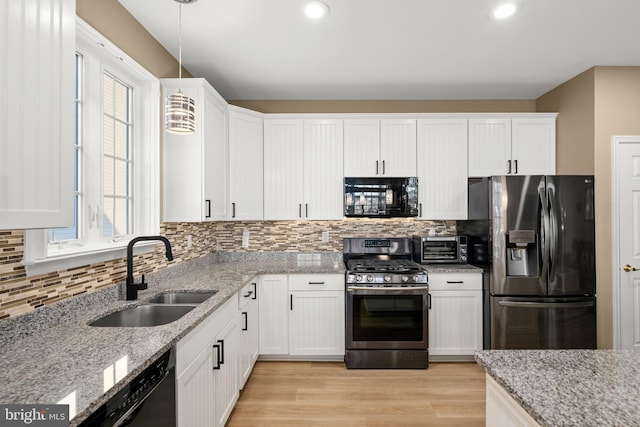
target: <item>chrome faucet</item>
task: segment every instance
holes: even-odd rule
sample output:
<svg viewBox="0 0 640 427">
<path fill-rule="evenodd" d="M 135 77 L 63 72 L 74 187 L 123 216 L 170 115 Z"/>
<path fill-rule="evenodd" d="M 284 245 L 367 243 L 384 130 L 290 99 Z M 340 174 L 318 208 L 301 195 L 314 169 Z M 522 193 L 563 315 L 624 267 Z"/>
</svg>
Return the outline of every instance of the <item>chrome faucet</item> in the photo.
<svg viewBox="0 0 640 427">
<path fill-rule="evenodd" d="M 148 284 L 145 281 L 143 273 L 140 283 L 135 283 L 133 276 L 133 247 L 137 242 L 144 241 L 160 241 L 164 243 L 166 251 L 166 256 L 169 261 L 173 261 L 173 256 L 171 246 L 169 241 L 166 237 L 160 236 L 140 236 L 132 239 L 127 246 L 127 266 L 126 289 L 126 300 L 136 300 L 138 296 L 138 291 L 146 289 Z"/>
</svg>

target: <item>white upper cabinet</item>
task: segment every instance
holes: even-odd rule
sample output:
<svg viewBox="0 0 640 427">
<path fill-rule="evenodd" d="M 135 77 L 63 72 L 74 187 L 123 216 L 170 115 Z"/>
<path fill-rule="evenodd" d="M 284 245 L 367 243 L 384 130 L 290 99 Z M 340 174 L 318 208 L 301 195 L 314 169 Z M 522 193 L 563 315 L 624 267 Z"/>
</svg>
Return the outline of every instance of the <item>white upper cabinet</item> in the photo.
<svg viewBox="0 0 640 427">
<path fill-rule="evenodd" d="M 228 153 L 228 143 L 227 134 L 228 114 L 226 102 L 205 79 L 182 79 L 181 89 L 184 94 L 195 100 L 195 133 L 191 135 L 177 135 L 164 131 L 163 158 L 163 222 L 195 222 L 227 219 L 228 213 L 228 183 L 227 179 Z M 163 99 L 179 90 L 178 79 L 162 79 Z"/>
<path fill-rule="evenodd" d="M 381 122 L 381 142 L 380 147 L 381 169 L 381 175 L 389 177 L 412 177 L 417 175 L 416 166 L 416 120 L 410 119 L 383 119 Z"/>
<path fill-rule="evenodd" d="M 303 189 L 303 179 L 302 181 L 304 159 L 303 144 L 304 132 L 303 121 L 294 119 L 265 119 L 264 124 L 264 220 L 294 220 L 302 218 Z"/>
<path fill-rule="evenodd" d="M 343 215 L 343 124 L 341 120 L 304 120 L 304 207 L 303 218 L 307 219 L 324 220 L 341 219 Z"/>
<path fill-rule="evenodd" d="M 263 120 L 262 115 L 254 112 L 237 107 L 229 106 L 229 180 L 230 220 L 263 220 Z"/>
<path fill-rule="evenodd" d="M 514 166 L 513 173 L 523 175 L 551 175 L 555 174 L 556 166 L 556 118 L 539 118 L 531 117 L 529 118 L 516 118 L 512 119 L 512 157 L 514 160 Z"/>
<path fill-rule="evenodd" d="M 0 229 L 19 229 L 73 226 L 74 160 L 74 63 L 76 19 L 75 12 L 75 0 L 9 0 L 2 2 L 0 17 L 0 113 Z"/>
<path fill-rule="evenodd" d="M 416 176 L 416 119 L 349 119 L 344 121 L 344 177 L 399 177 Z"/>
<path fill-rule="evenodd" d="M 264 220 L 285 220 L 312 219 L 325 220 L 342 218 L 342 172 L 343 168 L 342 157 L 342 120 L 264 119 Z"/>
<path fill-rule="evenodd" d="M 474 119 L 469 119 L 469 177 L 477 177 L 500 175 L 518 175 L 555 174 L 555 114 L 544 117 L 526 117 Z"/>
<path fill-rule="evenodd" d="M 467 119 L 426 119 L 418 120 L 418 132 L 417 161 L 419 185 L 420 218 L 431 220 L 461 220 L 467 218 L 467 196 L 468 192 L 467 171 Z"/>
</svg>

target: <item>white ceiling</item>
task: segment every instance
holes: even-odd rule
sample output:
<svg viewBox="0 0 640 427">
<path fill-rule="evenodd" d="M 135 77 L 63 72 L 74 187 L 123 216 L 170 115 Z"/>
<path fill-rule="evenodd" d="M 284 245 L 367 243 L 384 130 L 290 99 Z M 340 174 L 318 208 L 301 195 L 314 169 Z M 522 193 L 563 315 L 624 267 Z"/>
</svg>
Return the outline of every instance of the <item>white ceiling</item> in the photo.
<svg viewBox="0 0 640 427">
<path fill-rule="evenodd" d="M 311 21 L 302 14 L 303 0 L 200 0 L 182 6 L 183 32 L 183 64 L 194 77 L 204 77 L 227 99 L 533 99 L 589 68 L 598 65 L 640 65 L 640 0 L 519 0 L 519 12 L 508 21 L 496 21 L 488 18 L 489 10 L 500 0 L 325 0 L 332 12 L 322 21 Z M 178 3 L 173 0 L 119 0 L 142 25 L 174 56 L 178 58 Z"/>
</svg>

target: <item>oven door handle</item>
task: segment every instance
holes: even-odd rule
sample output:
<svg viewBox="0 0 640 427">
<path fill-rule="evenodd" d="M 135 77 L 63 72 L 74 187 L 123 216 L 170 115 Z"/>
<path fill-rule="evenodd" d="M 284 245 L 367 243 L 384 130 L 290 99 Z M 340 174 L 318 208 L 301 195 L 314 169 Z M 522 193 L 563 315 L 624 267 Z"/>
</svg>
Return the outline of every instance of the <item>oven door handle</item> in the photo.
<svg viewBox="0 0 640 427">
<path fill-rule="evenodd" d="M 395 291 L 418 290 L 429 290 L 428 286 L 404 287 L 368 287 L 348 286 L 346 290 L 352 292 L 357 290 L 370 291 L 378 291 L 376 290 L 385 291 Z"/>
</svg>

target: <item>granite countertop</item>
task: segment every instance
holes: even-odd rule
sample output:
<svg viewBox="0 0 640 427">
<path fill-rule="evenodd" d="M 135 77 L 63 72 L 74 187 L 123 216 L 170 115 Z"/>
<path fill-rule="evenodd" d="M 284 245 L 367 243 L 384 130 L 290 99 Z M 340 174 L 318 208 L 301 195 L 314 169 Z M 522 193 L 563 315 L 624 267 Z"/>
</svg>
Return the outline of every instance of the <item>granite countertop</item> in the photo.
<svg viewBox="0 0 640 427">
<path fill-rule="evenodd" d="M 640 425 L 640 352 L 631 350 L 626 351 L 606 350 L 488 350 L 475 353 L 476 360 L 542 427 L 561 426 L 625 426 Z"/>
<path fill-rule="evenodd" d="M 344 273 L 341 253 L 311 254 L 264 253 L 260 254 L 216 254 L 178 264 L 147 275 L 148 289 L 139 292 L 137 301 L 124 301 L 123 285 L 114 286 L 39 309 L 32 313 L 0 322 L 0 363 L 3 368 L 0 374 L 0 401 L 4 404 L 54 404 L 66 398 L 71 402 L 70 412 L 77 414 L 71 421 L 71 426 L 75 426 L 106 401 L 157 358 L 187 334 L 258 274 L 302 274 Z M 170 290 L 218 290 L 216 294 L 175 322 L 160 326 L 127 328 L 91 327 L 88 323 L 108 313 L 145 302 L 160 292 Z"/>
<path fill-rule="evenodd" d="M 483 269 L 479 267 L 474 266 L 470 264 L 428 264 L 424 266 L 428 273 L 482 273 Z"/>
</svg>

